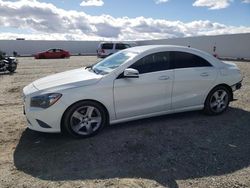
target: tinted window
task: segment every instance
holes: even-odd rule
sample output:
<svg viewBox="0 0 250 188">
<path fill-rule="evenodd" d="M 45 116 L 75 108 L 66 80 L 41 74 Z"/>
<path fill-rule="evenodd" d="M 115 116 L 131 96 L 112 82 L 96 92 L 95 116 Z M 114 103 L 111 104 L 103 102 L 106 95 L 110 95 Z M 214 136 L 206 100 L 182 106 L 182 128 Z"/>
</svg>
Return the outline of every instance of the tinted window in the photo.
<svg viewBox="0 0 250 188">
<path fill-rule="evenodd" d="M 138 70 L 140 74 L 159 71 L 170 69 L 170 53 L 168 52 L 158 52 L 160 53 L 151 54 L 144 57 L 133 64 L 130 68 L 133 68 Z"/>
<path fill-rule="evenodd" d="M 46 52 L 53 52 L 54 50 L 55 49 L 50 49 Z"/>
<path fill-rule="evenodd" d="M 125 48 L 129 48 L 132 47 L 128 44 L 124 44 L 125 46 Z"/>
<path fill-rule="evenodd" d="M 102 49 L 113 49 L 113 43 L 105 43 L 103 44 L 102 45 Z"/>
<path fill-rule="evenodd" d="M 116 44 L 115 50 L 116 49 L 120 50 L 125 49 L 129 47 L 129 45 L 120 43 Z"/>
<path fill-rule="evenodd" d="M 196 55 L 184 52 L 170 52 L 172 53 L 172 57 L 174 60 L 175 68 L 181 68 L 198 67 L 203 67 L 212 66 L 208 61 Z"/>
</svg>

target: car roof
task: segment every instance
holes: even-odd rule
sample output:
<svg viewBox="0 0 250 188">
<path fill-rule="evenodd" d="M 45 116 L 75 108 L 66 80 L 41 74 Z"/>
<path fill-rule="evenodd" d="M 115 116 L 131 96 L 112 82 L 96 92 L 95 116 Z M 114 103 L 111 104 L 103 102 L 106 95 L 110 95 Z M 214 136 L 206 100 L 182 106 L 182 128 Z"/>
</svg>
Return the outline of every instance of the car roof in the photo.
<svg viewBox="0 0 250 188">
<path fill-rule="evenodd" d="M 203 56 L 211 57 L 212 55 L 206 52 L 193 48 L 184 46 L 172 45 L 146 45 L 144 46 L 138 46 L 126 49 L 126 51 L 128 51 L 138 53 L 154 52 L 157 51 L 179 51 L 188 52 Z"/>
<path fill-rule="evenodd" d="M 100 44 L 128 44 L 130 43 L 124 42 L 119 42 L 115 41 L 117 42 L 100 42 Z"/>
<path fill-rule="evenodd" d="M 138 46 L 127 49 L 128 51 L 140 53 L 148 51 L 163 50 L 168 50 L 172 51 L 177 50 L 182 50 L 186 51 L 187 50 L 194 51 L 192 50 L 202 52 L 196 49 L 183 46 L 171 45 L 146 45 L 144 46 Z"/>
</svg>

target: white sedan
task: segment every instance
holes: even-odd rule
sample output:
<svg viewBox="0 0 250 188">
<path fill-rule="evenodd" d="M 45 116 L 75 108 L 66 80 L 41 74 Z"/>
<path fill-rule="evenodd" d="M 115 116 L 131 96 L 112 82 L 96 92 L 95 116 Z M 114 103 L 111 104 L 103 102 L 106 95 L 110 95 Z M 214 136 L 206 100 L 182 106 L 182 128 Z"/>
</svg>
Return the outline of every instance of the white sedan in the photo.
<svg viewBox="0 0 250 188">
<path fill-rule="evenodd" d="M 44 132 L 58 132 L 65 131 L 74 136 L 81 137 L 88 137 L 96 134 L 106 125 L 166 114 L 195 110 L 204 110 L 205 113 L 212 115 L 222 114 L 228 107 L 229 102 L 233 100 L 233 92 L 241 87 L 242 76 L 238 67 L 232 63 L 226 63 L 221 61 L 209 54 L 195 49 L 177 46 L 157 45 L 143 46 L 131 48 L 121 51 L 111 56 L 92 66 L 69 71 L 45 77 L 35 81 L 23 89 L 24 97 L 24 109 L 29 128 L 33 130 Z"/>
</svg>

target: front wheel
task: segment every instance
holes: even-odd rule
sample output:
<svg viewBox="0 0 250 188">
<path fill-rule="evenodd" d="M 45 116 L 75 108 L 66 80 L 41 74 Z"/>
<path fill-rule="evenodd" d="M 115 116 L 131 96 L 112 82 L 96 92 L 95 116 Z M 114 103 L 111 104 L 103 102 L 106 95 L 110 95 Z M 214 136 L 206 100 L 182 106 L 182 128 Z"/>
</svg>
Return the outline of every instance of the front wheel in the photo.
<svg viewBox="0 0 250 188">
<path fill-rule="evenodd" d="M 43 55 L 39 55 L 39 59 L 45 59 L 46 58 L 45 55 L 41 54 Z"/>
<path fill-rule="evenodd" d="M 107 115 L 105 109 L 99 104 L 95 102 L 89 101 L 82 101 L 73 105 L 66 111 L 62 121 L 62 126 L 63 130 L 66 130 L 66 132 L 75 137 L 79 137 L 84 138 L 92 136 L 97 134 L 107 123 Z"/>
<path fill-rule="evenodd" d="M 217 115 L 222 113 L 227 110 L 229 104 L 230 98 L 230 93 L 226 87 L 222 86 L 217 86 L 219 87 L 214 88 L 209 94 L 205 102 L 204 112 L 210 115 Z"/>
</svg>

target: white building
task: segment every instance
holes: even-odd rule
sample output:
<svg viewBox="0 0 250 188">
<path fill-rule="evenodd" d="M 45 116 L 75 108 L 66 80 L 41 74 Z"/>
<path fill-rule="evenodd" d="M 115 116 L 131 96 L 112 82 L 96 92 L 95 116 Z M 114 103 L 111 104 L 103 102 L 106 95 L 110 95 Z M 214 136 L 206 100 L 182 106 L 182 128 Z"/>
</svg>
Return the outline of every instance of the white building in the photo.
<svg viewBox="0 0 250 188">
<path fill-rule="evenodd" d="M 212 54 L 216 53 L 219 57 L 234 58 L 239 58 L 250 59 L 250 33 L 245 33 L 247 34 L 234 34 L 228 35 L 206 36 L 194 37 L 180 38 L 170 39 L 158 40 L 154 40 L 136 42 L 140 45 L 157 44 L 171 44 L 175 45 L 188 46 L 202 50 Z"/>
<path fill-rule="evenodd" d="M 189 46 L 195 48 L 200 49 L 212 54 L 216 54 L 220 57 L 234 58 L 245 59 L 250 59 L 250 33 L 244 34 L 237 34 L 225 35 L 209 36 L 189 37 L 183 38 L 165 39 L 159 40 L 137 41 L 129 41 L 138 45 L 163 44 L 179 45 L 184 46 Z M 76 55 L 92 55 L 96 54 L 96 49 L 100 41 L 50 41 L 28 40 L 0 40 L 0 49 L 10 55 L 15 51 L 22 56 L 29 56 L 41 51 L 43 51 L 52 48 L 61 48 L 70 51 L 71 54 Z"/>
</svg>

